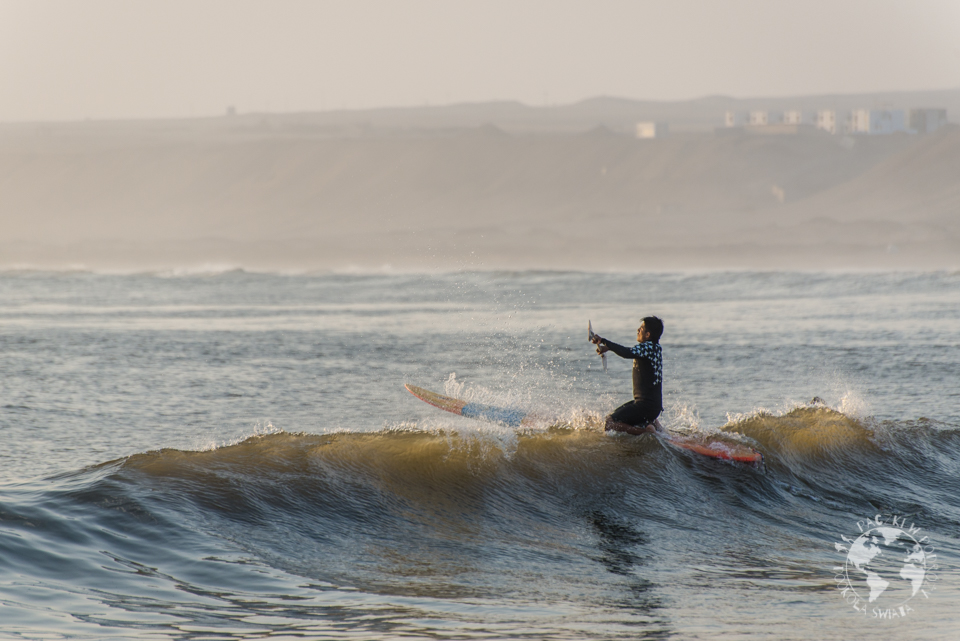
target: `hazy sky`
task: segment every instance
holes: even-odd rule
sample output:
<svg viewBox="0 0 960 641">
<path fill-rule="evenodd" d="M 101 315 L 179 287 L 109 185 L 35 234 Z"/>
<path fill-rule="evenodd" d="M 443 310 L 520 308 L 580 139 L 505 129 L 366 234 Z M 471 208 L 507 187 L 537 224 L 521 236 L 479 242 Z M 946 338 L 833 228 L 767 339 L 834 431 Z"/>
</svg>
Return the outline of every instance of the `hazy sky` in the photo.
<svg viewBox="0 0 960 641">
<path fill-rule="evenodd" d="M 646 99 L 680 99 L 720 93 L 739 97 L 960 87 L 960 0 L 660 0 L 580 0 L 424 0 L 264 1 L 242 0 L 0 0 L 0 121 L 217 115 L 232 105 L 239 111 L 296 111 L 513 99 L 534 105 L 566 103 L 601 94 Z"/>
</svg>

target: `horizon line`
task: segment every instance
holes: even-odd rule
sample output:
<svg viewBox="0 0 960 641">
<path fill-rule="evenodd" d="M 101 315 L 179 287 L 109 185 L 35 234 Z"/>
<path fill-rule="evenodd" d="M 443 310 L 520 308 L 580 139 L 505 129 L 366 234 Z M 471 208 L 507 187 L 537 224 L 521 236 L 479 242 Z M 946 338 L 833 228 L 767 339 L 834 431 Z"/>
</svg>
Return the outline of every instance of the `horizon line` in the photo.
<svg viewBox="0 0 960 641">
<path fill-rule="evenodd" d="M 771 100 L 780 101 L 818 98 L 847 99 L 859 96 L 900 95 L 930 93 L 960 93 L 960 85 L 954 87 L 905 90 L 896 89 L 855 92 L 831 92 L 781 95 L 760 95 L 744 97 L 722 94 L 706 94 L 684 99 L 668 99 L 634 98 L 605 94 L 599 94 L 571 102 L 541 105 L 526 103 L 518 99 L 507 99 L 469 100 L 439 104 L 399 105 L 330 109 L 311 109 L 280 111 L 229 111 L 233 106 L 228 104 L 222 112 L 203 115 L 139 116 L 119 117 L 91 117 L 39 120 L 22 119 L 0 120 L 0 126 L 73 124 L 94 123 L 146 123 L 155 122 L 216 120 L 232 117 L 277 117 L 311 115 L 323 115 L 400 111 L 438 111 L 456 108 L 502 105 L 516 105 L 532 111 L 546 111 L 573 107 L 591 102 L 606 100 L 640 104 L 656 104 L 663 105 L 692 103 L 711 100 L 725 100 L 741 102 Z"/>
</svg>

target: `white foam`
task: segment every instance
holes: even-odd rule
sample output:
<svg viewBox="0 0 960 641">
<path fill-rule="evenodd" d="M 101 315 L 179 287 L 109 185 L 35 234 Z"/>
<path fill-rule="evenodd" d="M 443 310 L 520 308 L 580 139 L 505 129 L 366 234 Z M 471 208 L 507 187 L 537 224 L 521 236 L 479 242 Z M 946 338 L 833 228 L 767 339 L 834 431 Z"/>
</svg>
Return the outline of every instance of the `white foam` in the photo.
<svg viewBox="0 0 960 641">
<path fill-rule="evenodd" d="M 270 421 L 264 423 L 258 422 L 254 424 L 251 432 L 246 431 L 226 439 L 213 439 L 201 441 L 195 441 L 186 451 L 212 451 L 231 446 L 237 445 L 252 437 L 283 433 L 283 429 L 275 427 Z"/>
<path fill-rule="evenodd" d="M 698 409 L 687 403 L 677 400 L 661 417 L 661 422 L 668 431 L 682 432 L 687 433 L 698 432 L 701 428 L 701 421 Z"/>
</svg>

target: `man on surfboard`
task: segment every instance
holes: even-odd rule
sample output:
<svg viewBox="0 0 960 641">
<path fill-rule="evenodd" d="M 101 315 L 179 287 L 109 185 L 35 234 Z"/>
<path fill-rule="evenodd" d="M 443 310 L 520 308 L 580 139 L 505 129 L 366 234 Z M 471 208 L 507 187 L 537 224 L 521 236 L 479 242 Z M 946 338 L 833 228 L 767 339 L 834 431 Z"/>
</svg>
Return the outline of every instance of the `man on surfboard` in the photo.
<svg viewBox="0 0 960 641">
<path fill-rule="evenodd" d="M 633 400 L 622 405 L 606 418 L 605 430 L 639 434 L 664 430 L 657 419 L 662 410 L 662 353 L 659 341 L 663 331 L 663 321 L 654 315 L 643 318 L 637 332 L 638 344 L 630 349 L 594 334 L 590 339 L 597 346 L 597 353 L 603 354 L 609 350 L 623 358 L 633 360 Z"/>
</svg>

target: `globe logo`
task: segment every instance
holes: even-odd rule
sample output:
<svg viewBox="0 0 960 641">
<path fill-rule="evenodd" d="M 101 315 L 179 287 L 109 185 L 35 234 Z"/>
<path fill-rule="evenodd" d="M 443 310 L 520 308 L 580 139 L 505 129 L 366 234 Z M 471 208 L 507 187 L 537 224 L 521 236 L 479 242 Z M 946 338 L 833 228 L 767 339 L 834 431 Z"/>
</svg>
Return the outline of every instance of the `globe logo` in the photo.
<svg viewBox="0 0 960 641">
<path fill-rule="evenodd" d="M 846 554 L 843 566 L 836 568 L 838 585 L 846 601 L 859 612 L 879 618 L 901 618 L 914 611 L 909 602 L 920 593 L 926 599 L 929 593 L 924 587 L 931 579 L 929 564 L 936 555 L 926 536 L 919 537 L 919 527 L 907 526 L 895 516 L 886 522 L 879 516 L 857 524 L 862 533 L 854 539 L 841 535 L 842 543 L 835 543 L 836 551 Z"/>
</svg>

